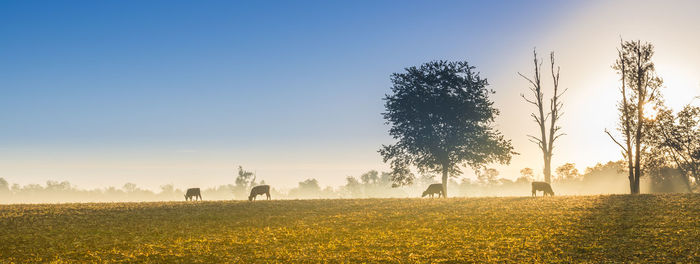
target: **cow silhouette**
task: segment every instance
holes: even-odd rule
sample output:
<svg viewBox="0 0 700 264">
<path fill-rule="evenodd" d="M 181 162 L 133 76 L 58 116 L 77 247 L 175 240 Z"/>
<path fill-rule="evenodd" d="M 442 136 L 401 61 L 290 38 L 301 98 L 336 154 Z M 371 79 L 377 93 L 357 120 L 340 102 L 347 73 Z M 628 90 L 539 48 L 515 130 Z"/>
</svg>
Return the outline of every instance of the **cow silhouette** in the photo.
<svg viewBox="0 0 700 264">
<path fill-rule="evenodd" d="M 270 200 L 271 199 L 270 192 L 270 186 L 268 185 L 260 185 L 252 188 L 249 197 L 249 201 L 251 201 L 255 200 L 257 195 L 261 195 L 265 194 L 267 198 L 267 200 Z"/>
<path fill-rule="evenodd" d="M 438 198 L 442 196 L 444 197 L 442 184 L 432 184 L 423 192 L 421 197 L 424 197 L 428 195 L 432 198 L 434 197 L 434 194 L 438 194 Z"/>
<path fill-rule="evenodd" d="M 190 200 L 190 202 L 193 198 L 193 196 L 196 201 L 198 197 L 199 200 L 202 200 L 201 191 L 200 193 L 200 188 L 191 188 L 187 189 L 185 196 L 186 201 Z"/>
<path fill-rule="evenodd" d="M 539 191 L 544 191 L 543 196 L 546 196 L 548 193 L 550 196 L 554 196 L 554 193 L 552 189 L 550 184 L 546 182 L 532 182 L 532 196 L 536 196 L 536 192 Z"/>
</svg>

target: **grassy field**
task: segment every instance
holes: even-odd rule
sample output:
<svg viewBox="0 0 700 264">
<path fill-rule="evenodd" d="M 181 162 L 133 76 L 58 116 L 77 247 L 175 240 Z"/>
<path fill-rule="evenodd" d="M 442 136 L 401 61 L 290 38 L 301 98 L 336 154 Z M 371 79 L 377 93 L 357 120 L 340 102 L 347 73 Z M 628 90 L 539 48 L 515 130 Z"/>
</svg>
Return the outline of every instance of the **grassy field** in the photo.
<svg viewBox="0 0 700 264">
<path fill-rule="evenodd" d="M 31 205 L 0 205 L 0 262 L 178 262 L 182 263 L 255 262 L 385 262 L 408 263 L 457 262 L 658 262 L 700 263 L 700 195 L 695 194 L 628 196 L 630 195 L 529 198 L 384 199 L 259 201 L 254 203 L 240 201 Z"/>
</svg>

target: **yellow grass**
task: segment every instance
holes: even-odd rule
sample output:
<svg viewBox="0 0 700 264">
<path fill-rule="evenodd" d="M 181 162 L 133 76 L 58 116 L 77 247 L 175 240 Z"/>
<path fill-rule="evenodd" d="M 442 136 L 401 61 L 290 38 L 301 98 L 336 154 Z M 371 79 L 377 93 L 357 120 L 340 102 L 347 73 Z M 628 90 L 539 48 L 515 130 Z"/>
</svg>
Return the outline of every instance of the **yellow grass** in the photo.
<svg viewBox="0 0 700 264">
<path fill-rule="evenodd" d="M 78 204 L 46 205 L 0 205 L 0 262 L 177 262 L 181 263 L 258 262 L 393 262 L 400 263 L 465 262 L 510 262 L 523 263 L 546 262 L 665 262 L 700 263 L 700 195 L 695 194 L 675 195 L 630 195 L 530 198 L 385 199 L 260 201 L 252 203 L 242 201 Z"/>
</svg>

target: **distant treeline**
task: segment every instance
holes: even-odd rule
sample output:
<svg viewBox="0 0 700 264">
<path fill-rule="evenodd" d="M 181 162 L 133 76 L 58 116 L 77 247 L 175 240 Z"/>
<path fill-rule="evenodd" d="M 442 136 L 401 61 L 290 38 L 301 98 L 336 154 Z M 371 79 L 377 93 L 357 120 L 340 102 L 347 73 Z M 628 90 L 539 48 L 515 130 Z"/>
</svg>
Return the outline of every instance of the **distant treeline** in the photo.
<svg viewBox="0 0 700 264">
<path fill-rule="evenodd" d="M 234 183 L 201 190 L 204 200 L 246 200 L 253 185 L 268 184 L 272 185 L 271 194 L 273 199 L 316 199 L 353 198 L 394 198 L 419 197 L 421 192 L 430 184 L 438 182 L 436 175 L 422 175 L 415 184 L 393 189 L 389 173 L 372 170 L 357 177 L 347 177 L 345 185 L 338 187 L 321 187 L 316 179 L 308 179 L 298 183 L 297 187 L 284 191 L 274 187 L 274 183 L 256 182 L 254 174 L 239 167 L 239 173 Z M 0 178 L 0 203 L 54 203 L 65 202 L 184 201 L 185 189 L 176 188 L 171 184 L 164 185 L 156 192 L 140 188 L 135 183 L 127 183 L 120 188 L 112 187 L 96 189 L 81 189 L 66 181 L 47 181 L 45 185 L 31 184 L 22 186 L 8 183 L 4 178 Z M 574 164 L 568 163 L 557 168 L 552 184 L 556 195 L 578 195 L 624 193 L 628 192 L 629 184 L 626 178 L 624 161 L 610 162 L 587 168 L 583 173 L 579 173 Z M 455 178 L 450 179 L 450 192 L 464 197 L 493 196 L 530 196 L 530 184 L 534 179 L 532 170 L 528 168 L 521 170 L 521 174 L 515 181 L 501 177 L 496 169 L 487 168 L 477 172 L 477 179 Z M 679 172 L 672 169 L 665 169 L 661 174 L 646 178 L 643 192 L 687 192 L 687 188 Z M 698 184 L 692 181 L 692 190 L 698 190 Z"/>
</svg>

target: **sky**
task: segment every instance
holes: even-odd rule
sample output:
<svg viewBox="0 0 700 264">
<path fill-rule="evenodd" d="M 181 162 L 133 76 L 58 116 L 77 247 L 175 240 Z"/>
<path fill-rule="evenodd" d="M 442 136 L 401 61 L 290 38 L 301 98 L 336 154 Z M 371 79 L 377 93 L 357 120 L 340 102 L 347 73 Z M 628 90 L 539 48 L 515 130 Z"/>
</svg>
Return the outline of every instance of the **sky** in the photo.
<svg viewBox="0 0 700 264">
<path fill-rule="evenodd" d="M 502 111 L 495 124 L 513 144 L 518 154 L 509 165 L 494 165 L 504 178 L 515 179 L 524 166 L 542 171 L 541 152 L 525 137 L 538 131 L 528 116 L 533 109 L 519 95 L 527 91 L 527 82 L 516 74 L 532 75 L 532 51 L 535 47 L 543 59 L 553 50 L 561 70 L 560 86 L 567 89 L 561 126 L 566 134 L 555 147 L 554 167 L 572 161 L 582 172 L 587 166 L 622 158 L 619 150 L 602 131 L 615 128 L 618 80 L 612 69 L 620 39 L 649 41 L 657 48 L 654 60 L 666 87 L 662 91 L 669 106 L 676 109 L 687 103 L 700 104 L 700 70 L 700 3 L 691 1 L 271 1 L 1 1 L 0 6 L 0 176 L 15 184 L 43 183 L 49 180 L 66 181 L 83 188 L 119 187 L 128 181 L 153 191 L 168 183 L 180 188 L 209 187 L 232 183 L 239 165 L 278 189 L 290 188 L 308 178 L 316 178 L 322 186 L 341 186 L 347 176 L 357 176 L 369 170 L 388 170 L 377 151 L 381 145 L 394 143 L 382 118 L 384 95 L 390 91 L 390 74 L 433 60 L 467 60 L 489 81 L 496 107 Z M 546 96 L 551 95 L 551 76 L 544 72 Z M 469 168 L 463 177 L 473 177 Z"/>
</svg>

